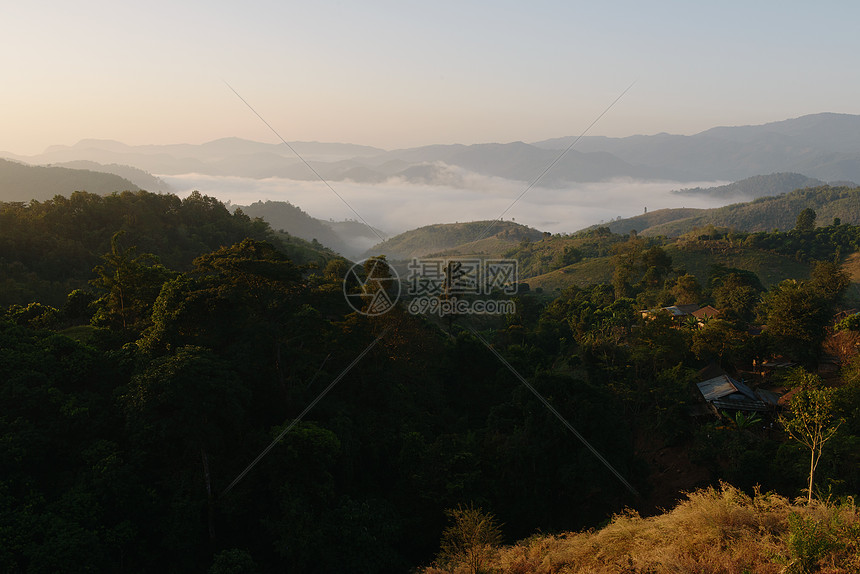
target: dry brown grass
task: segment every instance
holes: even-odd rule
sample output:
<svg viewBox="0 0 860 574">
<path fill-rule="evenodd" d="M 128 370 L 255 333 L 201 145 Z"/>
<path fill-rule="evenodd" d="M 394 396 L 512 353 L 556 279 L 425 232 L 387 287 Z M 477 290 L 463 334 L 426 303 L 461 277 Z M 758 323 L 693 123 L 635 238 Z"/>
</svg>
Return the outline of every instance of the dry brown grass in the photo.
<svg viewBox="0 0 860 574">
<path fill-rule="evenodd" d="M 851 501 L 839 505 L 814 502 L 810 505 L 794 503 L 779 495 L 759 494 L 751 497 L 724 483 L 719 489 L 709 488 L 692 493 L 672 511 L 649 518 L 641 518 L 634 511 L 615 516 L 609 525 L 600 530 L 549 536 L 536 536 L 513 546 L 503 547 L 488 571 L 505 573 L 590 574 L 736 573 L 773 574 L 785 572 L 804 572 L 798 559 L 799 545 L 789 525 L 789 515 L 796 513 L 811 525 L 817 525 L 827 533 L 832 544 L 819 554 L 812 571 L 840 574 L 860 572 L 860 513 Z M 430 567 L 423 574 L 441 574 L 448 571 Z"/>
</svg>

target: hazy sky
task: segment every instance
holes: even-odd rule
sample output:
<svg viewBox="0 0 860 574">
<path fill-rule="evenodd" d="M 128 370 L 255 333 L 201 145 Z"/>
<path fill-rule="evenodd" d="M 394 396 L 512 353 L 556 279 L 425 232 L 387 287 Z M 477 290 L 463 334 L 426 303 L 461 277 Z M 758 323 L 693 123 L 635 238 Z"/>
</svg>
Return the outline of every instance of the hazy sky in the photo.
<svg viewBox="0 0 860 574">
<path fill-rule="evenodd" d="M 223 83 L 228 81 L 288 140 L 344 141 L 390 148 L 436 143 L 536 140 L 579 133 L 634 80 L 636 84 L 590 134 L 620 136 L 642 133 L 694 133 L 713 126 L 761 123 L 825 111 L 860 114 L 859 34 L 860 4 L 849 2 L 539 2 L 283 1 L 204 2 L 20 1 L 5 1 L 0 20 L 0 150 L 35 155 L 51 144 L 72 144 L 83 138 L 109 138 L 132 144 L 197 143 L 232 135 L 273 143 L 276 139 Z"/>
</svg>

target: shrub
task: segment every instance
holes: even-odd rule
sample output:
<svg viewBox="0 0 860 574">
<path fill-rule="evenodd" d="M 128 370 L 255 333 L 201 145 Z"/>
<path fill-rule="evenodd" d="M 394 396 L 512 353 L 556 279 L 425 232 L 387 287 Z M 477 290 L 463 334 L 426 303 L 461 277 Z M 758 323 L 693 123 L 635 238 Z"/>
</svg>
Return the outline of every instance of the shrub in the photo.
<svg viewBox="0 0 860 574">
<path fill-rule="evenodd" d="M 467 508 L 461 507 L 445 511 L 452 523 L 443 532 L 440 548 L 439 562 L 448 566 L 454 566 L 465 565 L 470 573 L 477 574 L 482 571 L 483 565 L 493 558 L 502 539 L 500 526 L 494 516 L 470 504 Z"/>
</svg>

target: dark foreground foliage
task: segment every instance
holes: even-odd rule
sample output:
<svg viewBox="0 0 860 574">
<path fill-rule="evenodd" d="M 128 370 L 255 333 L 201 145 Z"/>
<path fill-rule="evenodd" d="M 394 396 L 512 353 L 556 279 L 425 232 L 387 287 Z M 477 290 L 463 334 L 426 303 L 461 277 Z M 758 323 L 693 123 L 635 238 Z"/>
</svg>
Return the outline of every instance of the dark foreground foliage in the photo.
<svg viewBox="0 0 860 574">
<path fill-rule="evenodd" d="M 215 200 L 134 194 L 97 198 L 78 194 L 49 204 L 3 205 L 4 238 L 34 238 L 25 226 L 54 226 L 43 244 L 20 244 L 20 258 L 6 258 L 6 284 L 46 295 L 7 307 L 0 318 L 0 568 L 12 572 L 400 572 L 434 560 L 450 509 L 482 507 L 495 516 L 507 543 L 535 533 L 594 527 L 626 507 L 644 507 L 657 471 L 641 452 L 642 439 L 683 446 L 712 479 L 725 478 L 750 491 L 757 484 L 792 496 L 805 487 L 808 453 L 755 417 L 695 420 L 689 415 L 697 369 L 714 362 L 730 369 L 779 352 L 796 353 L 795 361 L 814 370 L 829 339 L 828 325 L 847 282 L 837 265 L 818 264 L 809 280 L 784 282 L 766 291 L 753 273 L 717 267 L 705 286 L 678 269 L 660 247 L 632 237 L 613 237 L 614 284 L 567 289 L 553 298 L 520 291 L 515 315 L 493 318 L 450 317 L 443 321 L 408 314 L 400 307 L 373 319 L 354 313 L 341 294 L 347 262 L 328 255 L 317 265 L 274 240 L 265 224 L 229 213 Z M 815 476 L 815 487 L 843 497 L 860 491 L 857 460 L 860 363 L 848 349 L 834 404 L 835 417 L 846 420 L 828 445 Z M 679 324 L 661 312 L 644 318 L 641 308 L 691 297 L 721 305 L 724 315 L 703 325 Z M 638 499 L 493 355 L 483 338 L 643 495 Z M 138 202 L 155 207 L 126 220 L 110 209 Z M 68 272 L 38 267 L 57 250 Z M 75 288 L 57 305 L 47 296 L 66 285 L 72 276 Z M 75 219 L 88 213 L 103 224 L 84 227 Z M 250 463 L 288 428 L 288 432 L 252 468 Z M 296 425 L 291 423 L 327 389 L 325 396 Z M 768 328 L 763 335 L 749 328 L 761 322 Z M 793 318 L 787 309 L 808 309 Z"/>
</svg>

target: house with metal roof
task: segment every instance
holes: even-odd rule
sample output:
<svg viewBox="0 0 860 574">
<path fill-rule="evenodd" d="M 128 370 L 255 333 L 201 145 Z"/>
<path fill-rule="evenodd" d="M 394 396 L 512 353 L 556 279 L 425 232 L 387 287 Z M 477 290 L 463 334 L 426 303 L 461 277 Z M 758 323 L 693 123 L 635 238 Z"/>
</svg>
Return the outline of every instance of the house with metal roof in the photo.
<svg viewBox="0 0 860 574">
<path fill-rule="evenodd" d="M 694 311 L 690 314 L 701 322 L 709 320 L 716 317 L 720 315 L 720 311 L 712 306 L 711 305 L 707 305 Z"/>
<path fill-rule="evenodd" d="M 681 318 L 692 314 L 699 309 L 699 305 L 695 304 L 685 304 L 681 305 L 675 305 L 667 307 L 661 309 L 671 314 L 675 318 Z"/>
<path fill-rule="evenodd" d="M 699 309 L 699 305 L 695 304 L 683 304 L 659 308 L 660 309 L 648 309 L 640 311 L 643 318 L 652 317 L 659 312 L 668 313 L 676 323 L 678 323 L 693 314 L 693 312 Z"/>
<path fill-rule="evenodd" d="M 755 391 L 743 383 L 732 378 L 725 373 L 698 383 L 697 386 L 705 401 L 717 411 L 724 410 L 766 412 L 776 407 L 779 398 L 773 393 Z"/>
</svg>

